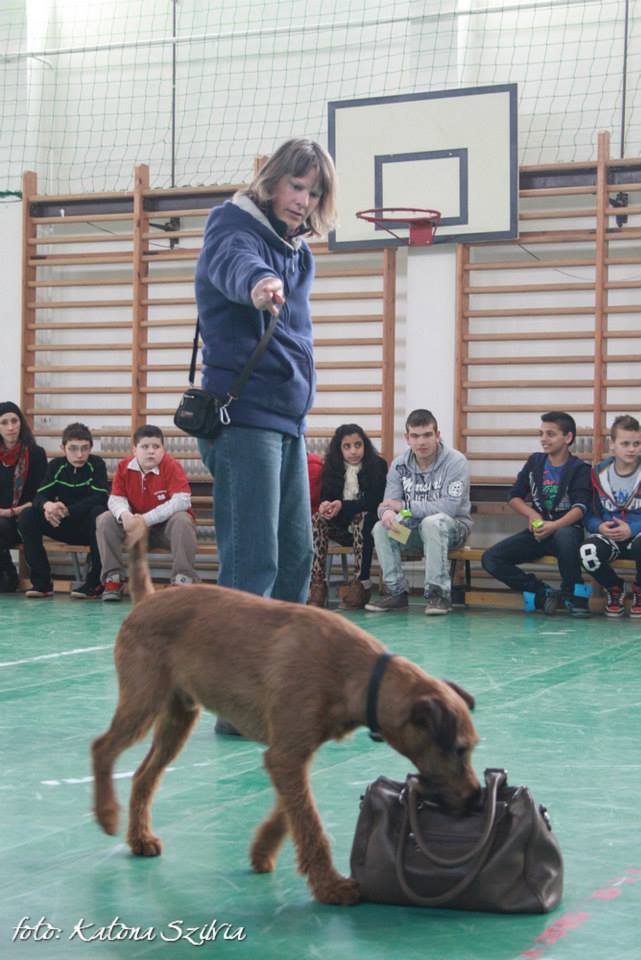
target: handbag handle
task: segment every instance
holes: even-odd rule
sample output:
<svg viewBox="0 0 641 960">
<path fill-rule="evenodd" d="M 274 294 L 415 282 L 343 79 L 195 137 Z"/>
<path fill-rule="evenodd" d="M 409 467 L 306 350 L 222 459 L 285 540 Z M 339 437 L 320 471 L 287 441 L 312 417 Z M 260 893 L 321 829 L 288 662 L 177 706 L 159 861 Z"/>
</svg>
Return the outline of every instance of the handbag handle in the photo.
<svg viewBox="0 0 641 960">
<path fill-rule="evenodd" d="M 472 851 L 460 857 L 449 860 L 439 857 L 428 849 L 423 840 L 418 822 L 416 808 L 416 795 L 418 788 L 414 778 L 410 779 L 408 796 L 396 852 L 395 864 L 398 882 L 407 898 L 418 905 L 434 907 L 445 904 L 459 895 L 476 879 L 484 863 L 490 848 L 496 820 L 496 806 L 498 789 L 506 781 L 506 771 L 497 769 L 486 769 L 485 776 L 487 787 L 483 828 L 481 838 Z M 404 854 L 405 842 L 410 826 L 420 849 L 428 859 L 440 866 L 451 867 L 463 865 L 477 856 L 477 861 L 459 883 L 444 893 L 431 897 L 423 897 L 410 889 L 405 873 Z"/>
<path fill-rule="evenodd" d="M 505 772 L 493 769 L 488 769 L 485 774 L 487 787 L 484 809 L 483 830 L 477 843 L 472 849 L 458 857 L 451 859 L 443 858 L 429 849 L 422 835 L 417 813 L 417 802 L 416 797 L 420 790 L 416 779 L 412 778 L 409 783 L 408 809 L 410 825 L 418 846 L 426 857 L 438 866 L 447 867 L 456 867 L 464 864 L 475 858 L 481 853 L 488 842 L 495 826 L 496 806 L 498 789 L 506 778 Z"/>
</svg>

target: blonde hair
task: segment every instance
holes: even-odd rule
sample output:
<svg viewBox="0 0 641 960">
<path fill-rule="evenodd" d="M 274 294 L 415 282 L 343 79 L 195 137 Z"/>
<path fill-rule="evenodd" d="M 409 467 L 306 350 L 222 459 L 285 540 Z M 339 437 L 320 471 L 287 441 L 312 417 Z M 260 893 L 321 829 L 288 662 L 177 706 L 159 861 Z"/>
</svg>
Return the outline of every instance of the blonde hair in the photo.
<svg viewBox="0 0 641 960">
<path fill-rule="evenodd" d="M 335 220 L 336 180 L 335 168 L 331 157 L 317 142 L 305 138 L 289 139 L 280 146 L 260 170 L 244 193 L 262 209 L 270 207 L 277 185 L 283 176 L 303 177 L 312 169 L 317 170 L 319 179 L 320 199 L 318 205 L 307 218 L 307 223 L 312 234 L 318 236 L 326 233 L 333 225 Z"/>
</svg>

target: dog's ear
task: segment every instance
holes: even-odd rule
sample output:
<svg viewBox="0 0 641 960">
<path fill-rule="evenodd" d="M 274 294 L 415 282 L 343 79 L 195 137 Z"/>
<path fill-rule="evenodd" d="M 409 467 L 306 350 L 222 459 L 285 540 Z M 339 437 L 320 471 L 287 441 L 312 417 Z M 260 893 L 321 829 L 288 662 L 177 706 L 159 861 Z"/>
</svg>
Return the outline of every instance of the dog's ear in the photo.
<svg viewBox="0 0 641 960">
<path fill-rule="evenodd" d="M 450 752 L 455 749 L 458 731 L 457 719 L 454 713 L 438 698 L 425 696 L 415 701 L 410 714 L 410 720 L 417 725 L 426 729 L 430 736 L 443 752 Z"/>
<path fill-rule="evenodd" d="M 449 685 L 464 701 L 470 710 L 474 710 L 475 704 L 475 698 L 463 688 L 452 681 L 446 679 L 443 681 Z"/>
</svg>

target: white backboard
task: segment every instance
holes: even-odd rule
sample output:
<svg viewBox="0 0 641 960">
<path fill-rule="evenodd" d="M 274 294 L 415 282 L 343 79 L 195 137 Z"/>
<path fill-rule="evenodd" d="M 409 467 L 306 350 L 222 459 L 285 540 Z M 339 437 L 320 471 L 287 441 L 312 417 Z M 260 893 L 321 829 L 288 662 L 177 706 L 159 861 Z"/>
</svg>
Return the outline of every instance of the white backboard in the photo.
<svg viewBox="0 0 641 960">
<path fill-rule="evenodd" d="M 396 240 L 378 226 L 356 218 L 357 211 L 382 207 L 413 207 L 439 210 L 443 216 L 434 243 L 510 239 L 518 234 L 517 84 L 503 85 L 328 103 L 329 147 L 337 168 L 339 223 L 328 239 L 332 249 L 401 245 L 406 239 Z M 392 229 L 402 238 L 408 238 L 408 228 L 396 223 Z"/>
</svg>

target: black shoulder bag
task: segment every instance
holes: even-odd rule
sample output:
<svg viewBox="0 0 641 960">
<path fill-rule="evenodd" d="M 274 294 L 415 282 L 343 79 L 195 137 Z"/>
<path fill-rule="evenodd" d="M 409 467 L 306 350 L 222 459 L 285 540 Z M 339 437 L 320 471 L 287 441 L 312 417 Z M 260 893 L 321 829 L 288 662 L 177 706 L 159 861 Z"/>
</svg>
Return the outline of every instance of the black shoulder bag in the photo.
<svg viewBox="0 0 641 960">
<path fill-rule="evenodd" d="M 194 382 L 200 329 L 197 317 L 189 374 L 189 388 L 184 392 L 174 417 L 174 424 L 184 432 L 194 437 L 213 440 L 223 427 L 230 424 L 231 420 L 228 409 L 230 403 L 238 397 L 258 361 L 265 351 L 278 321 L 278 315 L 272 315 L 268 326 L 238 377 L 230 387 L 226 397 L 214 394 L 194 387 Z"/>
</svg>

